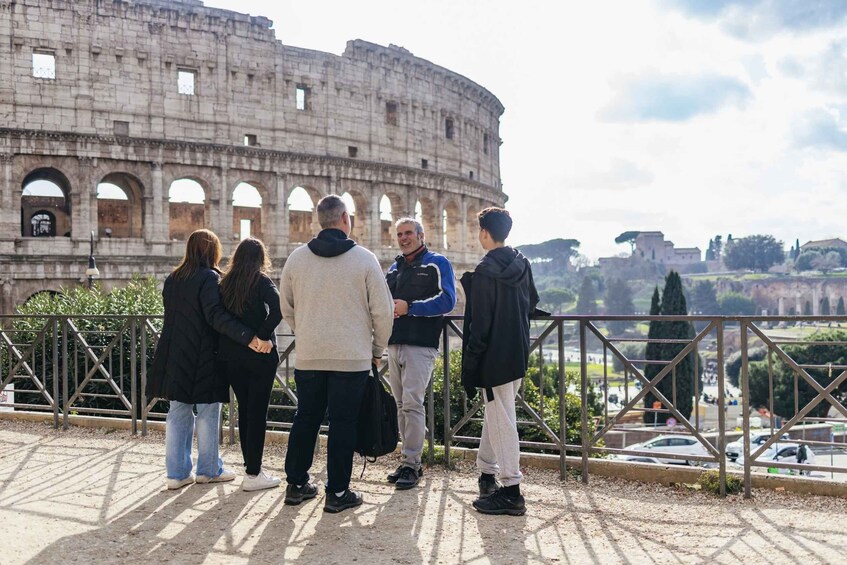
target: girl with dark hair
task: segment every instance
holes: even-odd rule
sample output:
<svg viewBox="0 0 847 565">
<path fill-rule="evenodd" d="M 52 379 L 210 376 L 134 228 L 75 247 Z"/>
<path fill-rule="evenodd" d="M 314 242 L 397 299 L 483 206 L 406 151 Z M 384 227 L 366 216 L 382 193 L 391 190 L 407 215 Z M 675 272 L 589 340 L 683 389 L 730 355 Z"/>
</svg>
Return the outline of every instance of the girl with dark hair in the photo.
<svg viewBox="0 0 847 565">
<path fill-rule="evenodd" d="M 225 335 L 221 337 L 219 357 L 224 363 L 226 375 L 238 401 L 238 420 L 240 441 L 246 474 L 242 482 L 242 490 L 251 491 L 273 488 L 280 484 L 281 480 L 262 471 L 262 464 L 266 427 L 267 412 L 279 360 L 276 344 L 275 330 L 282 318 L 280 307 L 280 297 L 277 288 L 268 275 L 271 265 L 266 248 L 260 240 L 248 237 L 238 245 L 232 256 L 220 286 L 224 305 L 239 321 L 252 329 L 260 340 L 268 340 L 272 345 L 271 355 L 260 354 L 243 347 Z"/>
<path fill-rule="evenodd" d="M 253 330 L 233 317 L 224 307 L 220 298 L 218 265 L 222 253 L 220 241 L 214 233 L 206 229 L 193 232 L 189 237 L 183 261 L 165 281 L 163 291 L 165 319 L 148 378 L 145 392 L 148 399 L 160 398 L 170 400 L 166 423 L 166 455 L 167 489 L 175 490 L 192 483 L 213 483 L 231 481 L 236 475 L 223 467 L 218 449 L 221 403 L 229 400 L 228 383 L 215 367 L 219 333 L 225 335 L 244 350 L 271 351 L 271 343 L 258 341 Z M 198 446 L 196 477 L 192 472 L 191 450 L 195 428 Z"/>
</svg>

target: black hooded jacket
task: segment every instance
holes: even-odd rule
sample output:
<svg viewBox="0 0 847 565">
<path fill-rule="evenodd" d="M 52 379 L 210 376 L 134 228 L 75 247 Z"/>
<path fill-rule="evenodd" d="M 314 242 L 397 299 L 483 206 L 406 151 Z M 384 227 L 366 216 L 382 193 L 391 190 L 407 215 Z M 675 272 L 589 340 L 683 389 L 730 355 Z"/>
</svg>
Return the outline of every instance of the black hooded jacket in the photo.
<svg viewBox="0 0 847 565">
<path fill-rule="evenodd" d="M 219 288 L 220 275 L 217 270 L 202 266 L 193 276 L 186 280 L 175 280 L 172 274 L 165 281 L 163 291 L 165 318 L 162 331 L 148 376 L 145 393 L 148 399 L 159 398 L 193 404 L 202 403 L 227 402 L 229 398 L 229 384 L 222 371 L 217 368 L 216 355 L 220 332 L 244 347 L 248 346 L 256 332 L 241 323 L 225 309 L 221 300 Z"/>
<path fill-rule="evenodd" d="M 478 265 L 473 273 L 467 272 L 460 278 L 466 297 L 463 339 L 462 382 L 470 396 L 474 396 L 476 388 L 490 389 L 523 378 L 527 370 L 530 342 L 529 320 L 539 300 L 529 262 L 521 253 L 509 246 L 490 250 Z"/>
<path fill-rule="evenodd" d="M 334 228 L 328 228 L 323 230 L 307 244 L 309 250 L 316 255 L 323 257 L 334 257 L 347 252 L 355 246 L 356 242 L 350 239 L 342 230 Z"/>
</svg>

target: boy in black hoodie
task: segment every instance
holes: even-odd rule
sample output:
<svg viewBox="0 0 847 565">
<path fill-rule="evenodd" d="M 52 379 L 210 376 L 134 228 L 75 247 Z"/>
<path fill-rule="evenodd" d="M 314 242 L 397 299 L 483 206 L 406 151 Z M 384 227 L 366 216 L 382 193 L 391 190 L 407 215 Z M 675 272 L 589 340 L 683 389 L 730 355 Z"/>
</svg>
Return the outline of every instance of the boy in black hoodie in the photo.
<svg viewBox="0 0 847 565">
<path fill-rule="evenodd" d="M 478 482 L 480 495 L 472 504 L 480 513 L 493 514 L 523 515 L 526 510 L 525 501 L 520 492 L 519 440 L 516 423 L 516 408 L 515 399 L 527 369 L 530 343 L 529 319 L 538 302 L 529 261 L 518 251 L 504 244 L 513 223 L 506 209 L 491 207 L 479 212 L 479 240 L 487 253 L 473 273 L 465 273 L 461 280 L 466 296 L 462 367 L 462 382 L 469 397 L 474 399 L 478 388 L 483 389 L 485 404 L 484 420 L 477 462 L 481 475 Z"/>
</svg>

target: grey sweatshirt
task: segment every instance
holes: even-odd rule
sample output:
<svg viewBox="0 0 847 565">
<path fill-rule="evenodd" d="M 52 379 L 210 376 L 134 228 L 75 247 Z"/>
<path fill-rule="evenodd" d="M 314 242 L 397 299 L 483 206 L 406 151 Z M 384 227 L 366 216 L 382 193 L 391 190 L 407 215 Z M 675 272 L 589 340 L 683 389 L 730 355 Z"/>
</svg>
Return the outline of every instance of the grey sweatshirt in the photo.
<svg viewBox="0 0 847 565">
<path fill-rule="evenodd" d="M 374 254 L 360 246 L 353 246 L 335 256 L 321 256 L 312 251 L 311 244 L 299 247 L 290 254 L 283 267 L 280 289 L 282 315 L 295 334 L 296 350 L 295 368 L 302 370 L 318 370 L 356 372 L 370 370 L 373 357 L 381 357 L 386 349 L 393 325 L 393 301 L 380 266 Z M 343 234 L 336 230 L 324 230 Z"/>
</svg>

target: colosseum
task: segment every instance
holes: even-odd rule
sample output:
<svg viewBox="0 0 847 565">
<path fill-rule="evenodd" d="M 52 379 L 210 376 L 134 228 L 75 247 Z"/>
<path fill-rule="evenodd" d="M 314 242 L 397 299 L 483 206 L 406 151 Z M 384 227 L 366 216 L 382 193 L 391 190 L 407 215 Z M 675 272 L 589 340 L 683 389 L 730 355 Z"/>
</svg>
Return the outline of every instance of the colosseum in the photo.
<svg viewBox="0 0 847 565">
<path fill-rule="evenodd" d="M 416 57 L 400 46 L 385 47 L 359 40 L 349 41 L 342 56 L 284 45 L 276 39 L 271 20 L 208 7 L 198 0 L 0 0 L 0 313 L 9 313 L 34 293 L 84 283 L 92 232 L 101 282 L 106 289 L 120 285 L 138 272 L 163 278 L 182 255 L 186 234 L 205 226 L 222 236 L 227 251 L 247 234 L 263 238 L 279 266 L 292 248 L 308 240 L 317 229 L 314 205 L 322 195 L 341 194 L 354 213 L 353 237 L 368 247 L 387 265 L 396 253 L 391 228 L 393 219 L 409 215 L 422 219 L 430 246 L 446 254 L 459 269 L 473 264 L 483 252 L 477 243 L 474 215 L 482 206 L 505 204 L 499 172 L 499 120 L 504 107 L 491 92 L 463 76 Z"/>
</svg>

